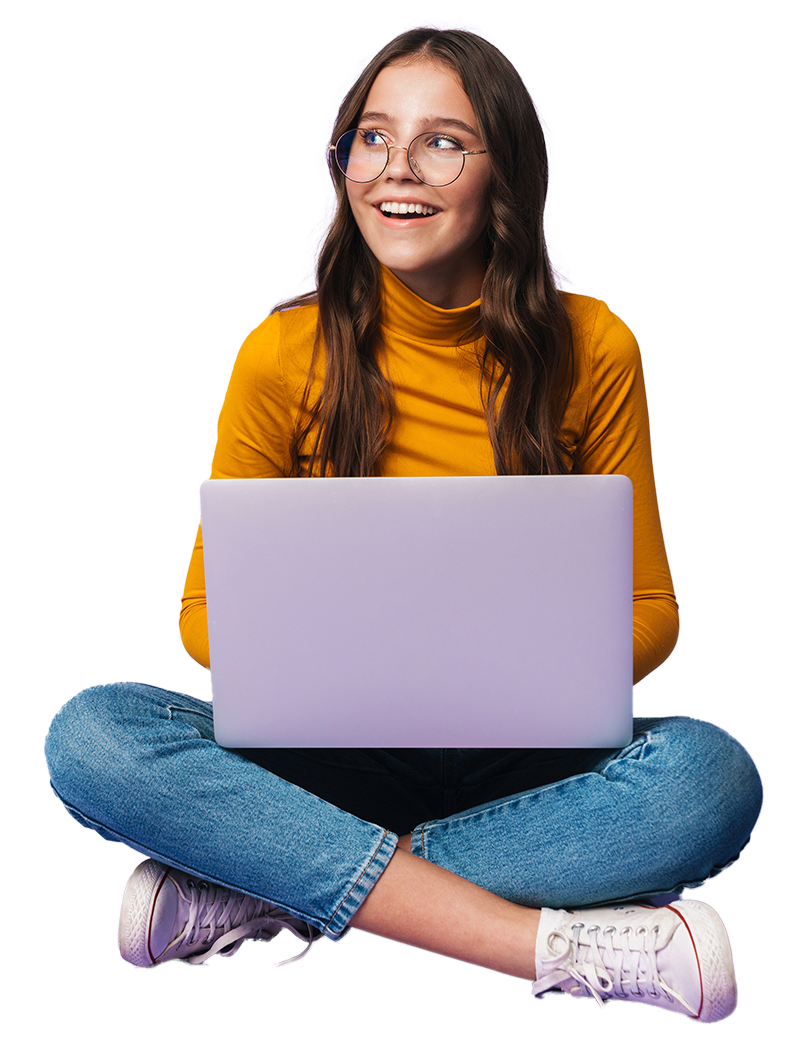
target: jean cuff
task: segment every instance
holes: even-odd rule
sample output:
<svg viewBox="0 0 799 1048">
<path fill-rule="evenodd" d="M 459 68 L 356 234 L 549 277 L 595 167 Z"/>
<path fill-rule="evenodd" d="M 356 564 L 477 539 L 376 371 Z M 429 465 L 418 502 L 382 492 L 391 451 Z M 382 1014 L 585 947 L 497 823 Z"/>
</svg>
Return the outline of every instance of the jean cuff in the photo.
<svg viewBox="0 0 799 1048">
<path fill-rule="evenodd" d="M 366 861 L 352 887 L 337 908 L 331 919 L 323 929 L 325 936 L 336 941 L 346 932 L 349 922 L 374 886 L 393 855 L 398 841 L 398 836 L 391 832 L 385 831 L 377 849 Z"/>
</svg>

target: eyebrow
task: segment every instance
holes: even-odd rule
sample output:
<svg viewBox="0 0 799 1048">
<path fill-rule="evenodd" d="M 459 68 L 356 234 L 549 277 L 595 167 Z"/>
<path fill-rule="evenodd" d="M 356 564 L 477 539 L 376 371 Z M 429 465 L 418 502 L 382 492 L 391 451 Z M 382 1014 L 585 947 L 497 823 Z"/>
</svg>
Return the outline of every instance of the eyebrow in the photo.
<svg viewBox="0 0 799 1048">
<path fill-rule="evenodd" d="M 455 118 L 441 117 L 431 117 L 425 119 L 421 122 L 430 126 L 431 129 L 446 128 L 455 128 L 472 135 L 477 138 L 480 138 L 478 132 L 468 124 Z M 360 120 L 375 123 L 381 123 L 390 124 L 395 122 L 390 115 L 384 113 L 371 111 L 362 113 Z"/>
</svg>

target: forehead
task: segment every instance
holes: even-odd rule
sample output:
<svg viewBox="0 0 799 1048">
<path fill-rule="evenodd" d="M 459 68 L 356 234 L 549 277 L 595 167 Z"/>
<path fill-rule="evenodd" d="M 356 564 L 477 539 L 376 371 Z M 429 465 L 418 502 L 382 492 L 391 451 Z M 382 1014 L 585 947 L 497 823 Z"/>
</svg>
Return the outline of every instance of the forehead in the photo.
<svg viewBox="0 0 799 1048">
<path fill-rule="evenodd" d="M 427 122 L 436 118 L 452 118 L 477 128 L 477 118 L 457 74 L 448 66 L 426 59 L 385 66 L 375 79 L 364 104 L 363 113 L 377 113 L 385 115 L 397 123 Z"/>
</svg>

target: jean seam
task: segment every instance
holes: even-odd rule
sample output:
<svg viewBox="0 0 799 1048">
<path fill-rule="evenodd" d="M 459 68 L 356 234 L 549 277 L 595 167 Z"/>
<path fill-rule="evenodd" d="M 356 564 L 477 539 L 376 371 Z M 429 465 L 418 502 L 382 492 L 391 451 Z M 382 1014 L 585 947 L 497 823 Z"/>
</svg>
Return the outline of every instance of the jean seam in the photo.
<svg viewBox="0 0 799 1048">
<path fill-rule="evenodd" d="M 418 829 L 419 843 L 421 851 L 421 857 L 426 859 L 425 836 L 425 831 L 428 824 L 424 824 L 423 826 Z"/>
</svg>

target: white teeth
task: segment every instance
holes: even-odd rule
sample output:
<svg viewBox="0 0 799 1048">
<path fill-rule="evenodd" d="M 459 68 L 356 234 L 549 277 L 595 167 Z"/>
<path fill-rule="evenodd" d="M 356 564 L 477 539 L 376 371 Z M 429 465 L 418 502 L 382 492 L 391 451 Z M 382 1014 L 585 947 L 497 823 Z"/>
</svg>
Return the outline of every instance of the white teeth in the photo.
<svg viewBox="0 0 799 1048">
<path fill-rule="evenodd" d="M 383 202 L 379 205 L 381 210 L 385 213 L 396 214 L 401 214 L 414 213 L 422 215 L 431 215 L 435 213 L 435 208 L 426 205 L 393 201 L 395 202 Z"/>
</svg>

